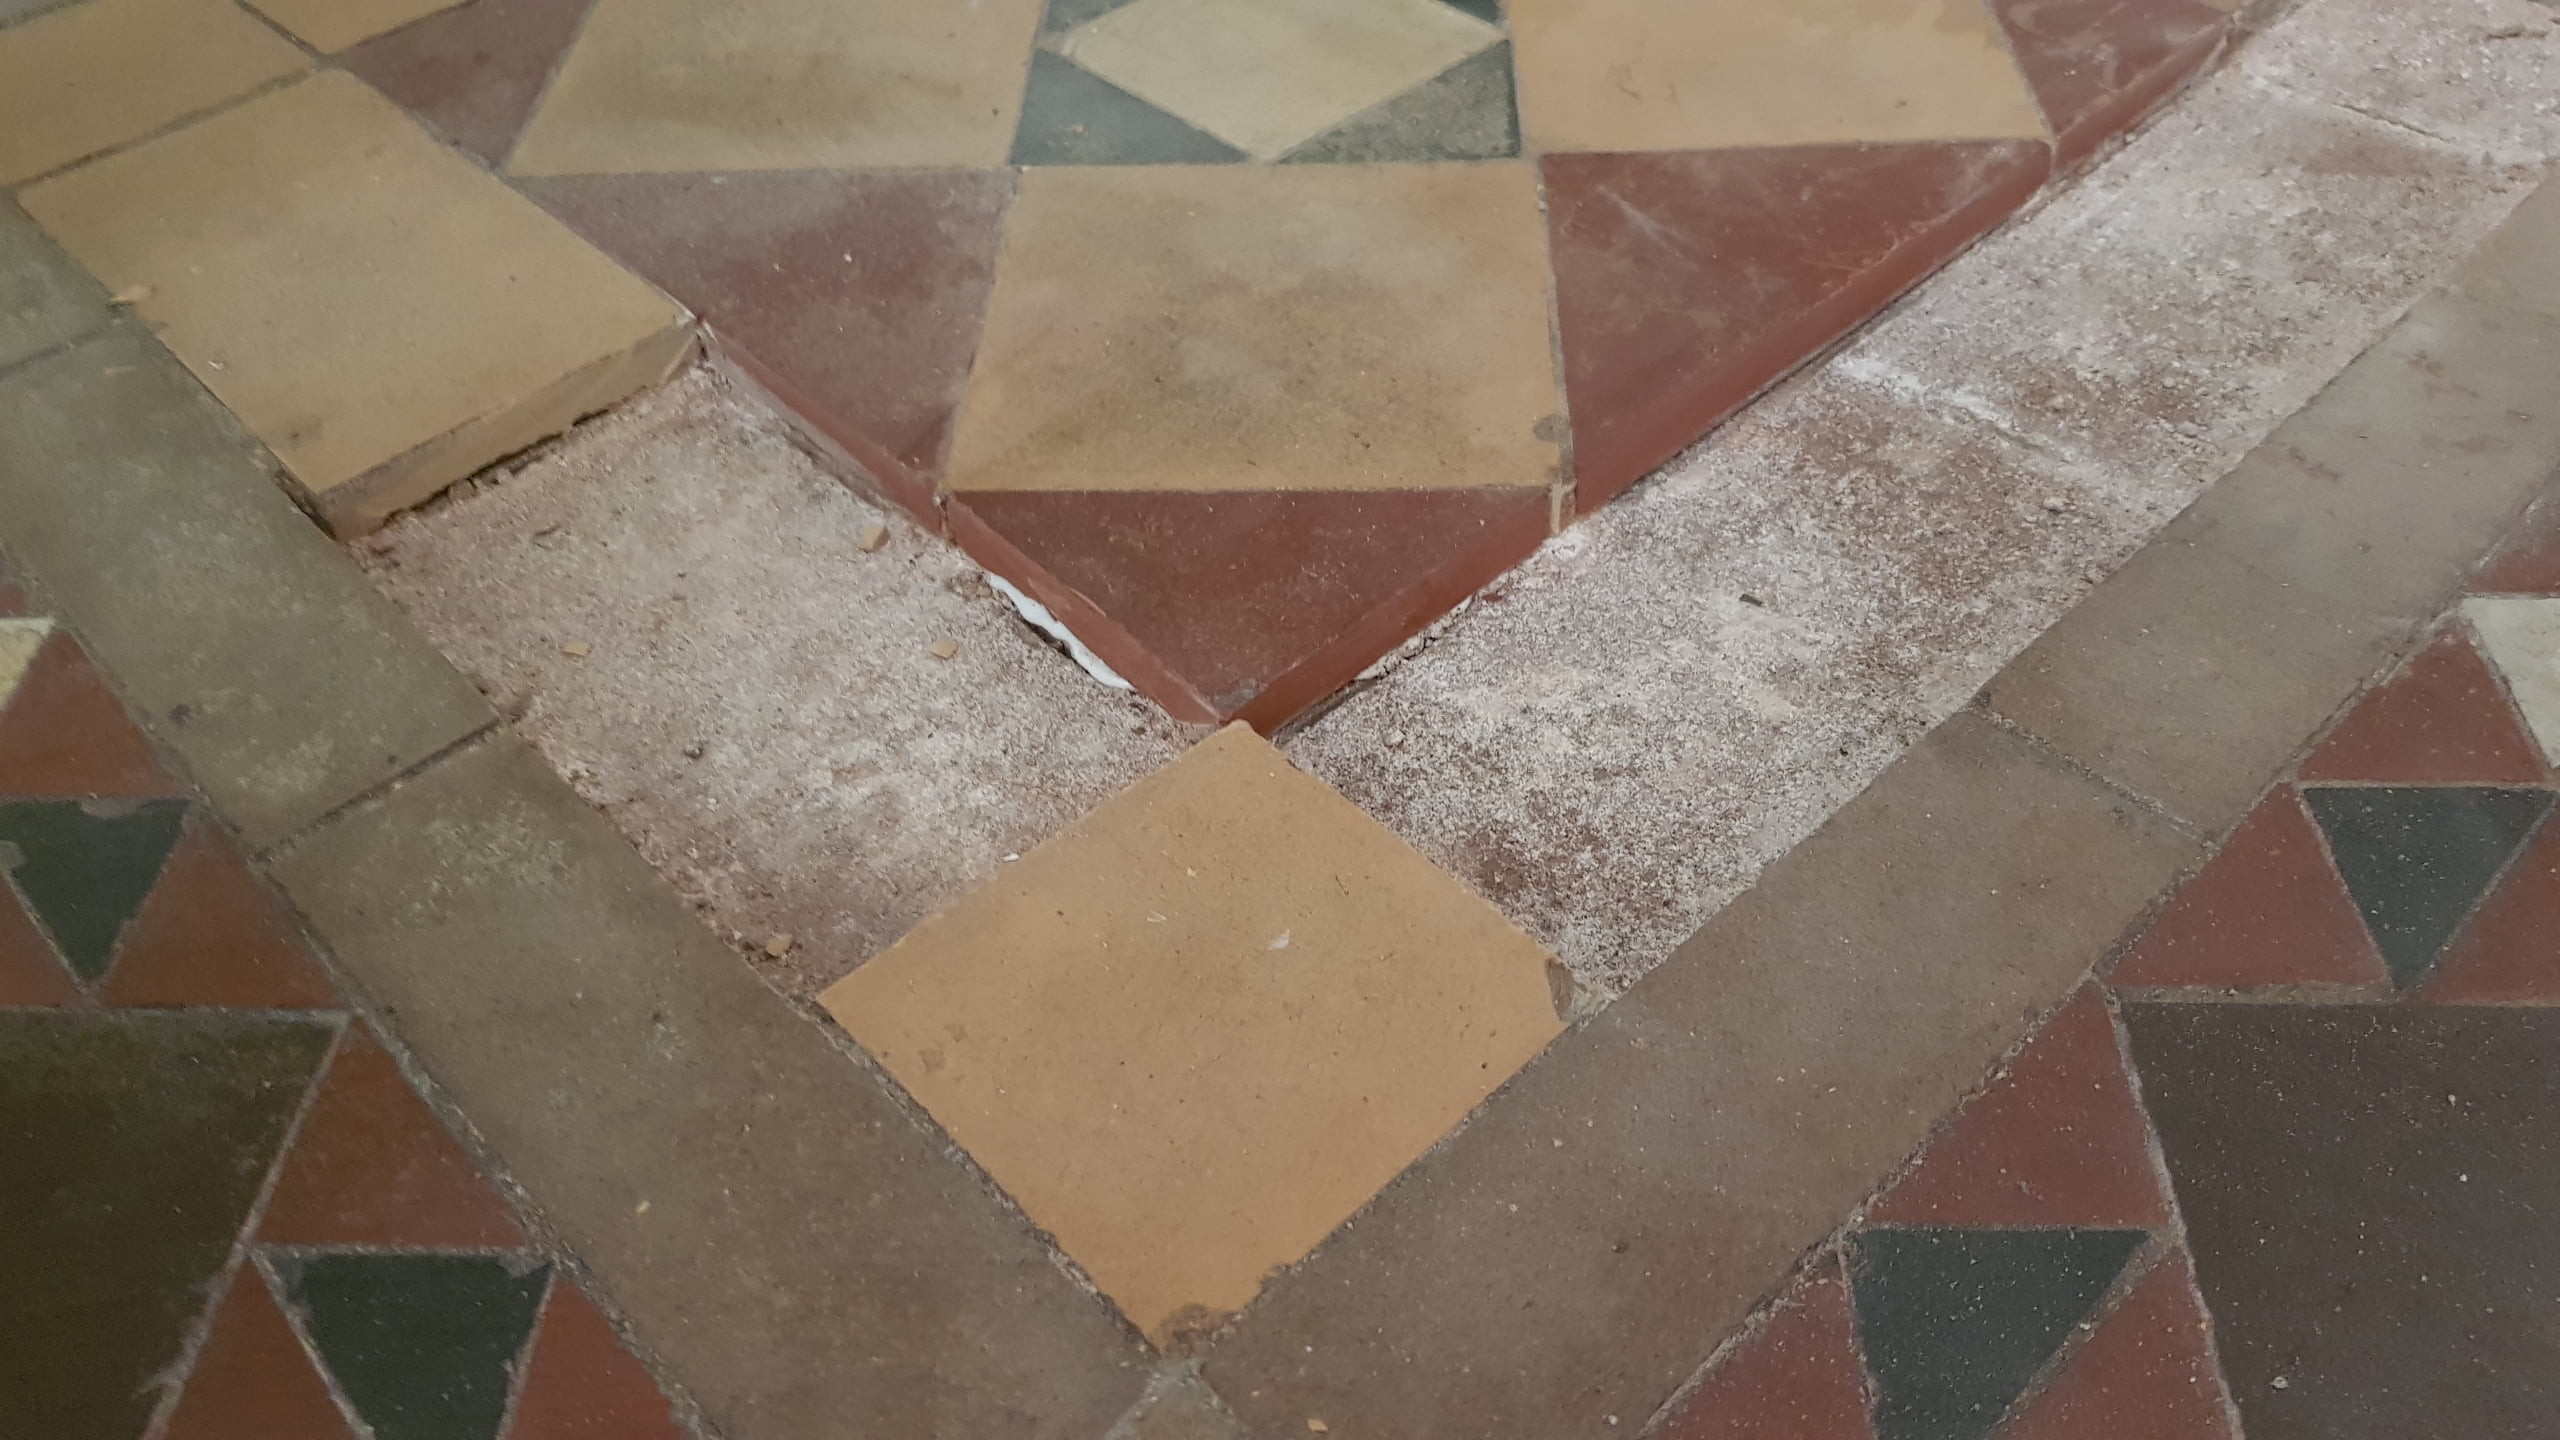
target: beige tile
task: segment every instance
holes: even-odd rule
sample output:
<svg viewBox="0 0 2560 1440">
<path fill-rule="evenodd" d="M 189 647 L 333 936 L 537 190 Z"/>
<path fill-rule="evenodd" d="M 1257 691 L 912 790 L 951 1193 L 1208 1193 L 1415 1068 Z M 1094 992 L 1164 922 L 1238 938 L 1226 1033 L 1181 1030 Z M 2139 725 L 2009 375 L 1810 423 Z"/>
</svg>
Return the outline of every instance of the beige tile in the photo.
<svg viewBox="0 0 2560 1440">
<path fill-rule="evenodd" d="M 359 80 L 329 72 L 22 192 L 28 212 L 112 288 L 145 292 L 135 307 L 190 369 L 268 445 L 343 531 L 420 498 L 665 374 L 687 343 L 683 312 L 510 190 L 434 140 Z"/>
<path fill-rule="evenodd" d="M 22 180 L 123 142 L 304 68 L 304 58 L 292 45 L 225 0 L 93 0 L 0 30 L 0 183 Z"/>
<path fill-rule="evenodd" d="M 459 4 L 464 0 L 251 0 L 253 7 L 318 51 L 333 53 Z"/>
<path fill-rule="evenodd" d="M 4 705 L 50 632 L 53 624 L 49 618 L 0 618 L 0 705 Z"/>
<path fill-rule="evenodd" d="M 1436 75 L 1501 38 L 1500 30 L 1437 0 L 1137 0 L 1103 15 L 1064 38 L 1059 51 L 1115 84 L 1260 158 L 1273 159 L 1329 127 Z"/>
<path fill-rule="evenodd" d="M 1118 796 L 825 993 L 823 1003 L 1147 1333 L 1159 1340 L 1245 1305 L 1271 1270 L 1297 1260 L 1559 1032 L 1545 954 L 1487 904 L 1239 725 Z"/>
<path fill-rule="evenodd" d="M 1981 0 L 1516 0 L 1509 6 L 1525 138 L 1536 151 L 1615 151 L 2042 136 L 2043 120 L 1993 18 Z"/>
<path fill-rule="evenodd" d="M 1429 166 L 1283 166 L 1053 167 L 1027 170 L 1007 227 L 986 329 L 955 437 L 948 482 L 953 489 L 1385 489 L 1548 484 L 1557 466 L 1557 394 L 1550 351 L 1544 231 L 1533 176 L 1525 163 Z"/>
<path fill-rule="evenodd" d="M 512 173 L 528 175 L 865 167 L 987 167 L 1006 162 L 1042 0 L 981 0 L 965 5 L 932 0 L 767 0 L 722 4 L 693 0 L 601 0 L 510 159 Z"/>
</svg>

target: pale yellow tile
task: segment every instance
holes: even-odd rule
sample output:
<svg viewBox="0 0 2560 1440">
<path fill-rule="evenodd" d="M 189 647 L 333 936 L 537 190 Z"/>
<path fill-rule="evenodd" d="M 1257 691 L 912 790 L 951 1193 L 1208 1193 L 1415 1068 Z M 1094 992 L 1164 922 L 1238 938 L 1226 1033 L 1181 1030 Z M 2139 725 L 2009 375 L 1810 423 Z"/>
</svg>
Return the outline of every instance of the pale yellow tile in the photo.
<svg viewBox="0 0 2560 1440">
<path fill-rule="evenodd" d="M 136 308 L 184 363 L 268 445 L 339 526 L 417 500 L 569 422 L 664 374 L 686 343 L 683 311 L 493 178 L 427 135 L 389 102 L 350 76 L 330 71 L 27 189 L 20 198 L 28 213 L 111 288 L 137 294 Z"/>
<path fill-rule="evenodd" d="M 511 157 L 510 170 L 522 175 L 868 167 L 986 167 L 1006 163 L 1042 0 L 601 0 Z"/>
<path fill-rule="evenodd" d="M 1117 85 L 1251 154 L 1270 160 L 1351 116 L 1428 79 L 1502 38 L 1498 29 L 1437 0 L 1134 0 L 1073 31 L 1059 43 L 1060 52 Z"/>
<path fill-rule="evenodd" d="M 1539 151 L 1619 151 L 2042 136 L 2045 124 L 1992 16 L 1980 0 L 1513 0 L 1509 7 L 1524 135 Z"/>
<path fill-rule="evenodd" d="M 226 0 L 91 0 L 0 30 L 0 184 L 25 179 L 142 135 L 304 68 L 306 59 L 291 44 Z"/>
<path fill-rule="evenodd" d="M 328 54 L 343 50 L 364 40 L 457 5 L 464 0 L 251 0 L 255 8 L 315 49 Z"/>
<path fill-rule="evenodd" d="M 50 633 L 53 624 L 49 618 L 13 618 L 0 618 L 0 705 L 4 705 Z"/>
<path fill-rule="evenodd" d="M 1231 727 L 1110 801 L 826 992 L 822 1003 L 1145 1331 L 1159 1340 L 1244 1306 L 1270 1270 L 1297 1260 L 1560 1031 L 1546 954 L 1487 904 L 1243 727 Z"/>
<path fill-rule="evenodd" d="M 948 482 L 954 489 L 1374 489 L 1548 485 L 1558 466 L 1558 399 L 1551 358 L 1544 228 L 1530 166 L 1506 162 L 1423 166 L 1044 167 L 1027 170 L 1006 227 L 987 324 L 957 426 Z"/>
</svg>

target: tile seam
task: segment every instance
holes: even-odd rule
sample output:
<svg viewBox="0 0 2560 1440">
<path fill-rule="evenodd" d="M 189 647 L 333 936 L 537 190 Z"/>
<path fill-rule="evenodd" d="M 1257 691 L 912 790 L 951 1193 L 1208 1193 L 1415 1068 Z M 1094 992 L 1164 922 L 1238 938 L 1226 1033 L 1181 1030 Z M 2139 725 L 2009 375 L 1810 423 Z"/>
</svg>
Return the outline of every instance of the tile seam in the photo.
<svg viewBox="0 0 2560 1440">
<path fill-rule="evenodd" d="M 59 179 L 77 171 L 128 153 L 311 78 L 320 71 L 318 67 L 306 66 L 189 112 L 143 134 L 119 141 L 60 163 L 48 169 L 7 183 L 1 190 L 14 197 L 41 184 Z"/>
</svg>

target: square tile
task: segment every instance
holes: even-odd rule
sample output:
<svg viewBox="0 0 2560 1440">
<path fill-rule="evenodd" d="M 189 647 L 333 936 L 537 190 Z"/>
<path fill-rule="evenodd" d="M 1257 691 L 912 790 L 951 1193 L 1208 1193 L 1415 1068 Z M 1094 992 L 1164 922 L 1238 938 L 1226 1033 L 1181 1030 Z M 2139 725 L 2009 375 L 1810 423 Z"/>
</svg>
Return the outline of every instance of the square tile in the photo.
<svg viewBox="0 0 2560 1440">
<path fill-rule="evenodd" d="M 305 68 L 306 60 L 292 45 L 225 0 L 92 0 L 0 30 L 0 184 L 26 179 L 153 130 Z"/>
<path fill-rule="evenodd" d="M 821 1001 L 1144 1331 L 1160 1342 L 1213 1325 L 1251 1299 L 1269 1272 L 1300 1258 L 1560 1031 L 1548 957 L 1490 906 L 1243 727 L 1231 727 L 1110 801 L 826 992 Z"/>
<path fill-rule="evenodd" d="M 68 250 L 113 288 L 147 290 L 134 307 L 199 379 L 275 452 L 337 530 L 358 530 L 664 376 L 691 341 L 684 313 L 525 200 L 430 137 L 359 80 L 331 72 L 281 90 L 196 125 L 30 188 L 21 202 Z"/>
<path fill-rule="evenodd" d="M 459 4 L 463 0 L 253 0 L 253 7 L 299 39 L 322 53 L 336 53 L 374 36 L 383 34 Z"/>
</svg>

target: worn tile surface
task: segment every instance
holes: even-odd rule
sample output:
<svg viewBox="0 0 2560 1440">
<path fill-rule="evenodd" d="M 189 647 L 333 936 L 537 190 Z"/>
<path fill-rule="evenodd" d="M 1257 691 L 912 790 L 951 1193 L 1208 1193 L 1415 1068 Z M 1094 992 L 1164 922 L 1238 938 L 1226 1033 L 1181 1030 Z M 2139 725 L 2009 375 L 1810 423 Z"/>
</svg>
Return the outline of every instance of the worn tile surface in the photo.
<svg viewBox="0 0 2560 1440">
<path fill-rule="evenodd" d="M 559 60 L 592 6 L 594 0 L 471 0 L 338 53 L 336 62 L 394 100 L 446 138 L 493 167 L 501 167 Z"/>
<path fill-rule="evenodd" d="M 302 53 L 228 0 L 90 0 L 0 30 L 0 183 L 14 183 L 68 164 L 112 146 L 134 141 L 194 112 L 210 108 L 306 68 Z"/>
</svg>

